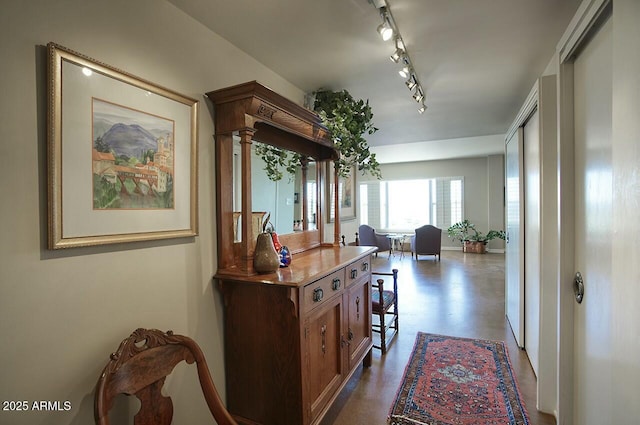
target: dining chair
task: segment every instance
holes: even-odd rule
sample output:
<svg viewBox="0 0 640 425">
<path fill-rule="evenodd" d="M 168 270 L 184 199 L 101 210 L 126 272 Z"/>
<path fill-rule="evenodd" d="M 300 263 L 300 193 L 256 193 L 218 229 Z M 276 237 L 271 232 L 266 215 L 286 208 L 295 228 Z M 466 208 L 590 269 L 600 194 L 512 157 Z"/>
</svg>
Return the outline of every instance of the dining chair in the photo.
<svg viewBox="0 0 640 425">
<path fill-rule="evenodd" d="M 388 345 L 397 334 L 399 329 L 398 304 L 398 269 L 393 269 L 391 273 L 385 272 L 372 272 L 372 279 L 376 279 L 372 286 L 372 313 L 375 319 L 372 325 L 372 331 L 380 335 L 380 345 L 374 343 L 374 347 L 380 349 L 383 355 L 386 353 Z"/>
</svg>

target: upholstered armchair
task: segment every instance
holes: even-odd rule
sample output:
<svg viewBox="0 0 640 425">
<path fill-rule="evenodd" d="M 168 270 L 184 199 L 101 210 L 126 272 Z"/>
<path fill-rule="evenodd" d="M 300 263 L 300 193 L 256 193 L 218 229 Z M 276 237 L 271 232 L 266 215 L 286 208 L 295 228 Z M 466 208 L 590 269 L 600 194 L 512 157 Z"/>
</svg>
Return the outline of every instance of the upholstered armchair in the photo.
<svg viewBox="0 0 640 425">
<path fill-rule="evenodd" d="M 366 225 L 360 225 L 358 231 L 359 245 L 364 246 L 375 246 L 378 248 L 378 252 L 376 254 L 381 251 L 387 251 L 391 252 L 391 247 L 390 240 L 383 234 L 376 233 L 375 229 L 370 226 Z"/>
<path fill-rule="evenodd" d="M 412 258 L 414 254 L 417 261 L 419 255 L 433 255 L 437 257 L 438 261 L 440 260 L 441 246 L 441 236 L 443 230 L 431 225 L 425 225 L 415 230 L 415 235 L 412 236 L 410 242 L 411 246 Z"/>
</svg>

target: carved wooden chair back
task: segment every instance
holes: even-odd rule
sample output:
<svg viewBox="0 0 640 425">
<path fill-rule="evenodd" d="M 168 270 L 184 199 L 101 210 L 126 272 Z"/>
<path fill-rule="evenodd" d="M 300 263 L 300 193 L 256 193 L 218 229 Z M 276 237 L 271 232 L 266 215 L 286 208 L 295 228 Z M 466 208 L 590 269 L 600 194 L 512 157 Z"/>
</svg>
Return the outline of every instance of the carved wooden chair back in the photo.
<svg viewBox="0 0 640 425">
<path fill-rule="evenodd" d="M 94 405 L 96 425 L 110 425 L 108 414 L 113 406 L 114 399 L 118 394 L 135 395 L 141 402 L 140 409 L 134 418 L 134 425 L 170 425 L 173 417 L 173 404 L 171 398 L 163 396 L 161 392 L 165 379 L 182 360 L 190 364 L 196 363 L 199 380 L 207 404 L 218 425 L 237 425 L 223 404 L 217 392 L 201 349 L 192 339 L 185 336 L 174 335 L 172 331 L 164 332 L 158 330 L 139 328 L 121 343 L 117 351 L 112 354 L 98 381 Z"/>
<path fill-rule="evenodd" d="M 399 327 L 398 312 L 398 269 L 393 269 L 391 273 L 379 272 L 372 272 L 372 277 L 374 281 L 372 285 L 372 314 L 376 319 L 372 325 L 372 331 L 380 334 L 380 345 L 374 343 L 374 347 L 380 349 L 383 355 L 386 353 L 388 344 L 397 334 Z"/>
</svg>

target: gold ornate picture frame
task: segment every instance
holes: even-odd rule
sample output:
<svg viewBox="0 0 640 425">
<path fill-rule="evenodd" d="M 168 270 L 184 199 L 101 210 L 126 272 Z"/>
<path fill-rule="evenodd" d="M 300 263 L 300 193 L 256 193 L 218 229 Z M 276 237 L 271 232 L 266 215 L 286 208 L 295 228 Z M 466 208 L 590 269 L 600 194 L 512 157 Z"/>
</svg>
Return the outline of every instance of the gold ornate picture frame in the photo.
<svg viewBox="0 0 640 425">
<path fill-rule="evenodd" d="M 198 234 L 197 202 L 197 135 L 198 101 L 166 89 L 56 44 L 48 43 L 48 82 L 48 247 L 53 249 L 194 236 Z"/>
</svg>

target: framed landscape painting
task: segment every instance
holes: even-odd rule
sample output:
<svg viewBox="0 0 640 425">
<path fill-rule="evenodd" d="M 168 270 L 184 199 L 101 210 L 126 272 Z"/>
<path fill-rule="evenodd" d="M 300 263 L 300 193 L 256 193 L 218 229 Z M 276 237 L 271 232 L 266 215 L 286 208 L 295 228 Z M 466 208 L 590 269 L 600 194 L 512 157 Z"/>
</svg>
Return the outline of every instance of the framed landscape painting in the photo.
<svg viewBox="0 0 640 425">
<path fill-rule="evenodd" d="M 197 101 L 133 76 L 51 42 L 48 46 L 49 62 L 48 170 L 48 191 L 49 249 L 194 236 L 197 235 Z"/>
</svg>

